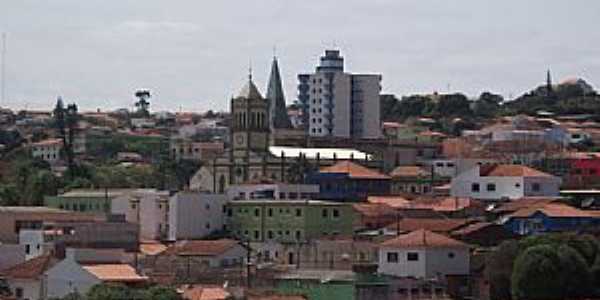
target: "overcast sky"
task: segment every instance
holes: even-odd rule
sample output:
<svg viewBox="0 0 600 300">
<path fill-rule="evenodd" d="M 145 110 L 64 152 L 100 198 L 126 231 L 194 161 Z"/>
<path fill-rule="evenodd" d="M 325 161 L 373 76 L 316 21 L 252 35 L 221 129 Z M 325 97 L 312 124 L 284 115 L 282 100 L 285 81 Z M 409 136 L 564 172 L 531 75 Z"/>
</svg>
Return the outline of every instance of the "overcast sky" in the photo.
<svg viewBox="0 0 600 300">
<path fill-rule="evenodd" d="M 324 49 L 337 46 L 345 57 L 347 70 L 353 72 L 370 72 L 383 74 L 383 91 L 400 95 L 449 91 L 475 96 L 485 90 L 508 95 L 518 95 L 544 81 L 546 69 L 550 68 L 556 80 L 572 77 L 582 77 L 592 84 L 600 84 L 600 1 L 590 0 L 551 1 L 547 0 L 510 0 L 498 1 L 476 0 L 401 0 L 320 0 L 288 1 L 284 0 L 240 1 L 68 0 L 0 0 L 0 31 L 7 34 L 6 79 L 7 100 L 0 105 L 15 108 L 51 108 L 59 94 L 68 102 L 77 102 L 82 109 L 132 107 L 134 90 L 141 87 L 152 90 L 151 109 L 156 110 L 227 110 L 230 96 L 237 93 L 246 80 L 248 66 L 251 59 L 256 83 L 264 94 L 274 46 L 279 58 L 288 104 L 296 98 L 296 74 L 312 71 Z"/>
</svg>

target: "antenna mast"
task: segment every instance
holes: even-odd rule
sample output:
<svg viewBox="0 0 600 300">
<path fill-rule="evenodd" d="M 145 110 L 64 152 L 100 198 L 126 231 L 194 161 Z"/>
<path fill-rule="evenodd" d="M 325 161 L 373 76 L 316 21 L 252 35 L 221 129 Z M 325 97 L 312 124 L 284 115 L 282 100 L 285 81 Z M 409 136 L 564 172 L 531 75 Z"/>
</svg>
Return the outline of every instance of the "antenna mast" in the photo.
<svg viewBox="0 0 600 300">
<path fill-rule="evenodd" d="M 6 54 L 6 33 L 2 33 L 2 43 L 1 56 L 0 77 L 0 92 L 1 96 L 0 101 L 1 99 L 0 104 L 5 104 L 6 93 L 5 90 L 5 76 Z"/>
</svg>

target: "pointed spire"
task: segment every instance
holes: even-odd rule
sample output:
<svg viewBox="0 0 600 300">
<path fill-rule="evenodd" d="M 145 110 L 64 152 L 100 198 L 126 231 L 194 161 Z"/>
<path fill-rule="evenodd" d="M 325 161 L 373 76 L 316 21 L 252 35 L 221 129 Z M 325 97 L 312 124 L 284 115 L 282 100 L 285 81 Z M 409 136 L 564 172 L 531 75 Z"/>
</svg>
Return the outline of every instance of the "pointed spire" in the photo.
<svg viewBox="0 0 600 300">
<path fill-rule="evenodd" d="M 547 96 L 552 96 L 553 92 L 553 88 L 551 74 L 550 69 L 547 70 L 546 86 L 546 90 Z"/>
<path fill-rule="evenodd" d="M 271 129 L 280 128 L 286 129 L 288 128 L 292 128 L 292 125 L 288 115 L 286 106 L 285 99 L 277 58 L 278 57 L 274 56 L 272 64 L 271 72 L 267 89 L 267 99 L 269 100 L 270 108 L 270 123 Z"/>
</svg>

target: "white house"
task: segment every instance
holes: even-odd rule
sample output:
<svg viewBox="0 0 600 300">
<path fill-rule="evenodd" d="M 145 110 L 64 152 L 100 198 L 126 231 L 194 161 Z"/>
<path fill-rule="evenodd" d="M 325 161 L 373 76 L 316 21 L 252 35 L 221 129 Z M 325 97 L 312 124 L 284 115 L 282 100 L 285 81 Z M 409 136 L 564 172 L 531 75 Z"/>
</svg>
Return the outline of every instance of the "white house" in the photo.
<svg viewBox="0 0 600 300">
<path fill-rule="evenodd" d="M 468 245 L 440 234 L 421 229 L 386 241 L 381 244 L 379 250 L 379 263 L 378 272 L 382 274 L 401 277 L 427 278 L 425 279 L 436 278 L 443 281 L 446 275 L 469 275 L 469 249 Z"/>
<path fill-rule="evenodd" d="M 125 215 L 126 221 L 140 225 L 140 238 L 144 240 L 157 240 L 166 239 L 169 231 L 169 191 L 160 191 L 153 189 L 136 189 L 123 194 L 116 197 L 111 200 L 111 213 Z"/>
<path fill-rule="evenodd" d="M 63 143 L 61 139 L 49 139 L 31 144 L 31 153 L 34 158 L 40 158 L 48 162 L 54 162 L 60 159 L 60 152 L 63 147 Z"/>
<path fill-rule="evenodd" d="M 520 199 L 524 197 L 543 196 L 558 196 L 561 183 L 561 178 L 521 165 L 503 165 L 496 164 L 492 165 L 487 165 L 477 166 L 460 174 L 451 181 L 451 195 L 455 197 L 467 197 L 485 200 Z"/>
<path fill-rule="evenodd" d="M 44 230 L 38 229 L 23 229 L 19 231 L 19 244 L 24 246 L 25 250 L 26 260 L 28 260 L 48 253 L 53 247 L 53 243 L 48 240 L 48 235 L 45 234 Z"/>
<path fill-rule="evenodd" d="M 145 283 L 148 279 L 144 276 L 140 276 L 132 266 L 118 261 L 103 261 L 100 256 L 94 263 L 87 263 L 77 256 L 76 249 L 67 249 L 67 253 L 65 259 L 53 266 L 44 273 L 45 281 L 45 299 L 52 298 L 61 298 L 72 293 L 84 294 L 88 292 L 90 288 L 97 284 L 104 283 L 119 283 L 129 285 L 133 285 Z"/>
<path fill-rule="evenodd" d="M 216 231 L 223 229 L 223 208 L 227 200 L 226 196 L 222 194 L 214 194 L 195 192 L 181 192 L 169 198 L 168 229 L 168 239 L 172 241 L 186 239 L 200 239 Z"/>
<path fill-rule="evenodd" d="M 30 300 L 46 299 L 43 294 L 43 274 L 46 271 L 56 263 L 56 259 L 55 259 L 49 255 L 43 255 L 14 266 L 2 272 L 3 276 L 6 280 L 12 293 L 17 299 Z"/>
<path fill-rule="evenodd" d="M 14 266 L 2 272 L 4 277 L 12 293 L 17 299 L 32 300 L 45 299 L 42 294 L 43 273 L 56 263 L 56 259 L 48 255 L 43 255 Z"/>
<path fill-rule="evenodd" d="M 494 164 L 498 162 L 494 159 L 480 158 L 456 158 L 452 159 L 435 159 L 424 162 L 427 166 L 426 169 L 430 169 L 433 168 L 434 173 L 440 176 L 447 177 L 454 177 L 461 173 L 470 169 L 478 165 Z"/>
</svg>

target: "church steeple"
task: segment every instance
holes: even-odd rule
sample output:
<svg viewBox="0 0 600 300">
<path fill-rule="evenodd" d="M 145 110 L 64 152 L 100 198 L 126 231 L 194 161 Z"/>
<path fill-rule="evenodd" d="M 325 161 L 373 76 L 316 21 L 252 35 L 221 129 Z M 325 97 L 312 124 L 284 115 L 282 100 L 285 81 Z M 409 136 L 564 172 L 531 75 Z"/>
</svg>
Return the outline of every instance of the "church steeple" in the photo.
<svg viewBox="0 0 600 300">
<path fill-rule="evenodd" d="M 268 99 L 270 108 L 270 120 L 269 120 L 271 129 L 287 129 L 292 128 L 292 125 L 288 115 L 285 100 L 277 58 L 274 56 L 272 64 L 270 77 L 268 85 L 266 98 Z"/>
</svg>

